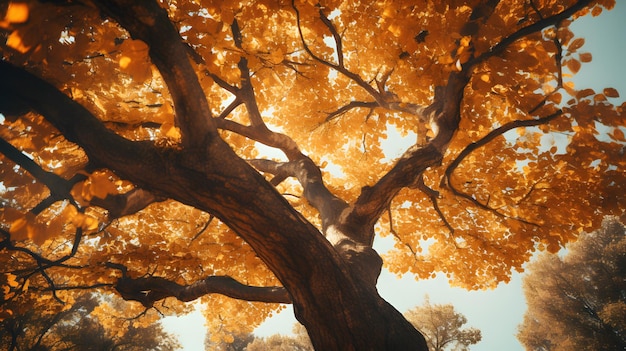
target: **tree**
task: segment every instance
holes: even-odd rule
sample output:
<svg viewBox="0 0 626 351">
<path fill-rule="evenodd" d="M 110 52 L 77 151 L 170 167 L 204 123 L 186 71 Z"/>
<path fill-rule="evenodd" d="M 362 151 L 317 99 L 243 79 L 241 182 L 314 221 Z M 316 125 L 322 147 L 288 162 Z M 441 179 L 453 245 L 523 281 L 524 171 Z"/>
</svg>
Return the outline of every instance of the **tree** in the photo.
<svg viewBox="0 0 626 351">
<path fill-rule="evenodd" d="M 461 329 L 467 322 L 466 317 L 460 313 L 456 312 L 452 304 L 447 304 L 443 305 L 439 304 L 431 305 L 427 298 L 424 306 L 418 306 L 406 312 L 405 316 L 425 337 L 431 351 L 442 351 L 446 350 L 465 351 L 469 350 L 469 345 L 478 343 L 482 339 L 481 331 L 475 328 Z"/>
<path fill-rule="evenodd" d="M 144 327 L 119 328 L 113 333 L 109 333 L 104 327 L 94 312 L 99 303 L 98 299 L 95 295 L 83 294 L 74 303 L 59 310 L 51 310 L 43 306 L 38 306 L 37 301 L 32 301 L 35 305 L 0 322 L 0 342 L 7 347 L 6 350 L 70 350 L 74 349 L 85 350 L 163 350 L 175 350 L 178 346 L 176 339 L 164 332 L 160 324 L 154 324 Z"/>
<path fill-rule="evenodd" d="M 60 303 L 77 289 L 96 289 L 116 293 L 130 303 L 121 310 L 137 315 L 143 307 L 153 315 L 183 313 L 189 309 L 183 302 L 201 298 L 206 302 L 210 333 L 246 333 L 284 303 L 293 303 L 296 318 L 305 326 L 316 349 L 427 349 L 423 336 L 394 308 L 378 295 L 375 284 L 383 263 L 397 274 L 410 272 L 421 279 L 443 271 L 453 282 L 471 289 L 495 286 L 524 264 L 536 249 L 555 251 L 574 238 L 577 231 L 597 228 L 603 215 L 624 210 L 623 110 L 610 104 L 620 95 L 612 87 L 597 93 L 588 89 L 576 90 L 569 78 L 592 54 L 578 51 L 585 43 L 568 29 L 570 21 L 614 7 L 614 0 L 520 1 L 283 1 L 109 1 L 4 1 L 0 95 L 2 171 L 1 258 L 5 282 L 3 299 L 18 302 L 27 294 L 40 294 Z M 376 236 L 394 235 L 397 245 L 383 260 L 372 247 Z M 399 134 L 412 140 L 398 157 L 387 149 L 386 138 Z M 564 134 L 568 145 L 550 143 Z M 610 131 L 598 139 L 596 127 Z"/>
<path fill-rule="evenodd" d="M 578 241 L 567 248 L 566 254 L 562 257 L 545 253 L 529 266 L 529 273 L 524 279 L 524 287 L 528 308 L 517 337 L 528 350 L 554 351 L 574 349 L 593 350 L 622 350 L 626 348 L 626 229 L 616 218 L 609 218 L 603 222 L 601 229 L 588 234 L 581 235 Z"/>
<path fill-rule="evenodd" d="M 208 333 L 205 337 L 204 345 L 206 351 L 239 351 L 246 350 L 248 345 L 253 342 L 255 338 L 254 334 L 250 333 L 244 333 L 240 334 L 229 335 L 231 336 L 226 339 L 220 335 L 213 336 Z"/>
<path fill-rule="evenodd" d="M 301 324 L 296 323 L 293 328 L 293 332 L 296 336 L 288 336 L 277 334 L 262 338 L 256 338 L 246 347 L 245 351 L 260 351 L 264 350 L 281 351 L 288 351 L 292 350 L 297 351 L 312 351 L 314 350 L 305 328 Z"/>
</svg>

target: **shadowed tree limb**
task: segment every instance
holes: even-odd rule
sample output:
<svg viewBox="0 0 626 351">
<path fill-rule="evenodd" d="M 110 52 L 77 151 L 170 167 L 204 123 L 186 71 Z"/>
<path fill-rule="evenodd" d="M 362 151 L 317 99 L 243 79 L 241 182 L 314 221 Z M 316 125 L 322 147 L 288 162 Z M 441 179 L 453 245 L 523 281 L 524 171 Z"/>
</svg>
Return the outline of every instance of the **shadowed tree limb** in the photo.
<svg viewBox="0 0 626 351">
<path fill-rule="evenodd" d="M 320 126 L 344 114 L 353 109 L 358 108 L 367 108 L 371 111 L 380 105 L 376 102 L 352 101 L 351 102 L 328 114 L 324 122 L 320 124 Z"/>
<path fill-rule="evenodd" d="M 0 138 L 0 152 L 31 174 L 36 179 L 48 187 L 50 191 L 50 195 L 30 210 L 35 215 L 40 213 L 55 202 L 62 200 L 69 200 L 73 205 L 78 206 L 70 192 L 73 186 L 79 182 L 88 178 L 83 174 L 77 174 L 69 180 L 63 178 L 52 172 L 45 171 L 42 167 L 35 162 L 2 138 Z M 94 197 L 90 203 L 108 210 L 111 218 L 117 218 L 136 213 L 150 204 L 161 200 L 149 192 L 138 187 L 123 194 L 110 194 L 104 199 Z"/>
<path fill-rule="evenodd" d="M 188 302 L 209 294 L 219 294 L 242 300 L 260 302 L 290 304 L 292 300 L 286 289 L 282 287 L 258 287 L 243 284 L 228 276 L 210 276 L 189 285 L 182 285 L 160 277 L 144 277 L 136 278 L 122 277 L 115 283 L 114 287 L 124 299 L 137 301 L 146 307 L 152 307 L 154 303 L 168 297 L 173 297 L 184 302 Z"/>
<path fill-rule="evenodd" d="M 135 188 L 123 194 L 109 194 L 103 199 L 96 197 L 92 198 L 90 204 L 101 207 L 107 210 L 109 214 L 109 219 L 113 219 L 123 217 L 138 212 L 153 203 L 165 200 L 156 196 L 152 193 L 146 190 L 139 188 Z"/>
<path fill-rule="evenodd" d="M 52 172 L 48 172 L 33 160 L 20 151 L 4 139 L 0 138 L 0 152 L 6 156 L 12 161 L 24 169 L 29 173 L 37 180 L 45 185 L 50 190 L 50 195 L 33 208 L 31 211 L 35 215 L 40 213 L 55 202 L 62 200 L 69 200 L 75 204 L 75 202 L 70 192 L 73 186 L 80 181 L 86 179 L 86 175 L 78 174 L 69 180 L 63 178 Z"/>
</svg>

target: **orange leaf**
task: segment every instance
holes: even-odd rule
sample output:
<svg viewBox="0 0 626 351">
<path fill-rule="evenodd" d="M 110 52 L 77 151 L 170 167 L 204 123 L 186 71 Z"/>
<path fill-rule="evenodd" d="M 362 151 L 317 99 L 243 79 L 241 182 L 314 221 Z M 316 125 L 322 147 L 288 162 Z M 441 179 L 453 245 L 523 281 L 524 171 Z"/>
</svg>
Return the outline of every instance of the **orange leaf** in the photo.
<svg viewBox="0 0 626 351">
<path fill-rule="evenodd" d="M 592 16 L 595 17 L 599 16 L 602 12 L 602 7 L 598 6 L 597 6 L 593 8 L 592 12 Z"/>
<path fill-rule="evenodd" d="M 549 96 L 548 101 L 550 101 L 558 105 L 559 104 L 560 104 L 562 99 L 562 95 L 559 93 L 554 93 Z"/>
<path fill-rule="evenodd" d="M 18 241 L 22 241 L 27 239 L 31 236 L 30 233 L 32 231 L 32 227 L 29 223 L 29 219 L 34 220 L 34 215 L 28 213 L 22 217 L 12 222 L 9 231 L 12 240 Z"/>
<path fill-rule="evenodd" d="M 583 46 L 585 42 L 585 39 L 583 38 L 577 38 L 569 45 L 568 49 L 570 52 L 574 52 Z"/>
<path fill-rule="evenodd" d="M 16 287 L 20 284 L 16 281 L 17 276 L 14 275 L 10 273 L 8 273 L 6 274 L 7 284 L 11 287 Z"/>
<path fill-rule="evenodd" d="M 572 59 L 566 61 L 566 64 L 568 68 L 571 72 L 575 74 L 576 73 L 580 70 L 581 66 L 581 64 L 578 60 Z"/>
<path fill-rule="evenodd" d="M 29 239 L 33 241 L 35 244 L 39 245 L 49 238 L 51 232 L 47 231 L 45 226 L 37 222 L 34 214 L 28 212 L 13 222 L 10 227 L 9 231 L 12 240 L 21 241 Z"/>
<path fill-rule="evenodd" d="M 606 101 L 606 96 L 603 94 L 596 94 L 594 97 L 594 101 L 598 102 L 602 101 Z"/>
<path fill-rule="evenodd" d="M 95 197 L 103 199 L 109 194 L 117 194 L 117 187 L 114 180 L 110 179 L 109 174 L 102 172 L 93 172 L 89 177 L 90 185 L 88 189 L 88 194 L 84 198 L 89 199 Z"/>
<path fill-rule="evenodd" d="M 579 58 L 581 62 L 591 62 L 592 60 L 592 54 L 588 52 L 584 52 L 586 53 L 581 53 L 579 54 Z"/>
<path fill-rule="evenodd" d="M 610 135 L 613 139 L 617 141 L 624 142 L 626 141 L 626 138 L 624 132 L 619 128 L 615 128 L 611 134 Z"/>
<path fill-rule="evenodd" d="M 120 68 L 125 69 L 128 67 L 132 60 L 130 57 L 126 56 L 122 56 L 119 60 L 119 64 Z"/>
<path fill-rule="evenodd" d="M 618 91 L 614 88 L 606 88 L 603 90 L 603 94 L 607 97 L 612 98 L 617 98 L 620 96 Z"/>
<path fill-rule="evenodd" d="M 13 31 L 8 37 L 6 41 L 6 46 L 10 47 L 23 54 L 27 52 L 31 48 L 25 45 L 24 46 L 23 40 L 19 32 L 17 31 Z"/>
<path fill-rule="evenodd" d="M 29 12 L 28 5 L 24 3 L 19 3 L 11 2 L 8 6 L 7 11 L 5 17 L 5 21 L 12 23 L 23 23 L 27 21 L 29 16 Z"/>
<path fill-rule="evenodd" d="M 585 89 L 580 91 L 576 94 L 576 98 L 579 99 L 595 94 L 595 91 L 592 89 Z"/>
</svg>

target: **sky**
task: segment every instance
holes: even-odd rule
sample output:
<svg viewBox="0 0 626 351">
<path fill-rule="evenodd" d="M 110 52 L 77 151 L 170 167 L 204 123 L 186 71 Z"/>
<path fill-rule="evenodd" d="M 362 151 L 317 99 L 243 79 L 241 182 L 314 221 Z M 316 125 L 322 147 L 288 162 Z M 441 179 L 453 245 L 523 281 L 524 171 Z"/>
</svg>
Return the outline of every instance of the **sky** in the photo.
<svg viewBox="0 0 626 351">
<path fill-rule="evenodd" d="M 468 321 L 467 325 L 482 330 L 483 340 L 469 349 L 473 351 L 491 351 L 496 350 L 523 351 L 524 349 L 515 337 L 518 326 L 521 322 L 526 309 L 522 288 L 522 274 L 514 273 L 509 284 L 500 284 L 496 289 L 481 291 L 467 291 L 463 289 L 450 287 L 445 277 L 419 281 L 409 274 L 399 278 L 384 270 L 379 279 L 378 287 L 380 295 L 402 312 L 424 303 L 427 294 L 431 304 L 453 304 L 456 310 L 466 316 Z M 578 52 L 592 52 L 594 61 L 584 65 L 573 80 L 577 89 L 592 88 L 598 93 L 607 87 L 616 88 L 623 95 L 614 104 L 619 104 L 626 100 L 626 9 L 626 0 L 617 0 L 616 8 L 608 12 L 604 12 L 598 17 L 587 16 L 574 22 L 570 27 L 577 37 L 585 37 L 585 44 Z M 163 323 L 168 330 L 178 335 L 184 351 L 197 351 L 204 350 L 205 322 L 199 311 L 182 317 L 167 317 Z M 256 336 L 266 336 L 278 333 L 290 335 L 295 319 L 290 305 L 285 310 L 271 318 L 255 330 Z M 391 246 L 390 238 L 377 239 L 375 247 L 380 253 Z"/>
</svg>

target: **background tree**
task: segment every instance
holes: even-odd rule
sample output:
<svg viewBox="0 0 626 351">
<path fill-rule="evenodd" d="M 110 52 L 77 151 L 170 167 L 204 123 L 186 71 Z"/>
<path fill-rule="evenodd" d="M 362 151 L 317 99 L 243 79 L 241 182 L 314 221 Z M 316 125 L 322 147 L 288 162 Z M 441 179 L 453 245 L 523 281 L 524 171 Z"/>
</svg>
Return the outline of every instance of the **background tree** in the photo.
<svg viewBox="0 0 626 351">
<path fill-rule="evenodd" d="M 443 351 L 448 350 L 461 351 L 465 351 L 469 350 L 469 346 L 478 343 L 482 339 L 481 331 L 475 328 L 470 328 L 462 329 L 467 322 L 466 318 L 463 314 L 456 312 L 452 304 L 439 304 L 431 305 L 429 299 L 426 298 L 425 304 L 414 308 L 406 312 L 404 315 L 425 337 L 431 351 Z"/>
<path fill-rule="evenodd" d="M 155 323 L 144 327 L 124 326 L 124 321 L 117 321 L 121 326 L 112 333 L 109 328 L 105 328 L 94 312 L 100 301 L 94 294 L 83 294 L 71 305 L 49 309 L 50 306 L 43 305 L 34 300 L 29 308 L 17 307 L 14 315 L 4 319 L 0 322 L 0 343 L 4 346 L 3 350 L 96 350 L 100 351 L 111 350 L 158 350 L 165 351 L 177 349 L 179 345 L 176 339 L 164 331 L 160 324 Z"/>
<path fill-rule="evenodd" d="M 576 243 L 569 245 L 566 254 L 562 257 L 552 254 L 544 254 L 529 266 L 529 271 L 524 280 L 524 287 L 528 308 L 517 337 L 528 350 L 549 351 L 580 349 L 604 351 L 626 349 L 626 227 L 615 218 L 611 218 L 604 221 L 601 229 L 588 234 L 581 235 Z"/>
<path fill-rule="evenodd" d="M 427 297 L 424 306 L 419 306 L 406 312 L 404 315 L 424 336 L 431 351 L 443 351 L 447 350 L 462 351 L 469 351 L 469 346 L 478 343 L 481 339 L 481 331 L 475 328 L 460 329 L 467 323 L 466 317 L 454 310 L 454 306 L 450 304 L 441 305 L 439 304 L 431 305 Z M 263 350 L 301 350 L 305 351 L 314 350 L 304 327 L 299 323 L 294 325 L 293 332 L 296 336 L 289 336 L 277 334 L 262 338 L 254 338 L 244 347 L 233 349 L 250 351 Z"/>
<path fill-rule="evenodd" d="M 237 334 L 222 335 L 218 335 L 214 336 L 207 333 L 205 337 L 204 344 L 206 351 L 235 351 L 246 350 L 249 344 L 255 340 L 255 337 L 253 333 Z"/>
<path fill-rule="evenodd" d="M 130 303 L 117 309 L 105 303 L 100 312 L 143 316 L 135 323 L 149 323 L 162 314 L 184 313 L 190 309 L 183 302 L 203 298 L 211 335 L 247 333 L 280 306 L 276 303 L 290 303 L 318 350 L 427 348 L 423 338 L 402 315 L 377 294 L 376 281 L 383 263 L 398 275 L 409 272 L 422 279 L 442 271 L 455 283 L 471 289 L 493 287 L 521 268 L 536 248 L 554 251 L 575 238 L 575 233 L 598 228 L 603 215 L 624 211 L 623 108 L 611 105 L 619 95 L 615 89 L 577 90 L 568 78 L 593 56 L 581 50 L 585 39 L 575 38 L 568 25 L 583 14 L 597 15 L 614 6 L 614 0 L 424 1 L 183 1 L 31 1 L 2 2 L 0 81 L 2 203 L 0 241 L 4 301 L 19 304 L 33 294 L 60 304 L 78 289 L 97 289 L 118 294 Z M 371 247 L 377 236 L 394 235 L 395 248 L 383 258 Z M 387 139 L 405 135 L 408 144 L 391 151 Z M 596 128 L 609 131 L 599 139 Z M 13 312 L 3 303 L 3 316 Z"/>
<path fill-rule="evenodd" d="M 293 328 L 294 336 L 289 336 L 277 334 L 261 338 L 256 338 L 247 346 L 246 351 L 260 351 L 264 350 L 281 351 L 287 351 L 291 350 L 298 351 L 312 351 L 314 350 L 305 328 L 301 324 L 296 323 Z"/>
</svg>

